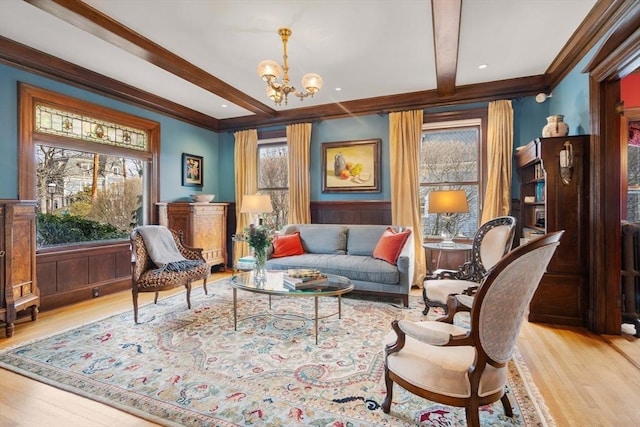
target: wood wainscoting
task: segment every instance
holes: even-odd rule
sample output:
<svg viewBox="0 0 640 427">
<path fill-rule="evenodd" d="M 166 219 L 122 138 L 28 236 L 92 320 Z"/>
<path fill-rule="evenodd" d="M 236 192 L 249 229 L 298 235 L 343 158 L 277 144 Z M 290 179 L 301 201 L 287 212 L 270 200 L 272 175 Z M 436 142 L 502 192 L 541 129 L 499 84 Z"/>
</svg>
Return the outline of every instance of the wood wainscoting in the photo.
<svg viewBox="0 0 640 427">
<path fill-rule="evenodd" d="M 363 224 L 386 225 L 392 225 L 391 210 L 391 201 L 312 201 L 310 206 L 312 223 L 317 224 Z"/>
<path fill-rule="evenodd" d="M 55 248 L 39 250 L 36 256 L 36 270 L 40 287 L 41 309 L 48 310 L 130 288 L 131 284 L 131 255 L 130 244 L 128 239 L 107 244 L 80 246 L 74 246 L 67 249 Z"/>
</svg>

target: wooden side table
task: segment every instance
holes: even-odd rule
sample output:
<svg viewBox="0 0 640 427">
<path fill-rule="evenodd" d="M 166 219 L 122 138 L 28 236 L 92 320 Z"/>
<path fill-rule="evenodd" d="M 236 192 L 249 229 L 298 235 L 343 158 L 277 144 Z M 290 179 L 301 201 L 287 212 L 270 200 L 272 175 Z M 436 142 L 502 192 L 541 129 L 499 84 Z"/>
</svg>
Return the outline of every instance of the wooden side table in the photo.
<svg viewBox="0 0 640 427">
<path fill-rule="evenodd" d="M 472 245 L 470 244 L 456 243 L 453 245 L 443 245 L 439 242 L 428 242 L 422 244 L 425 251 L 429 251 L 427 258 L 427 269 L 429 274 L 436 270 L 440 268 L 440 260 L 443 252 L 464 252 L 465 258 L 465 262 L 469 260 L 471 255 Z M 438 256 L 435 268 L 436 269 L 432 268 L 432 257 L 433 251 L 438 251 Z"/>
</svg>

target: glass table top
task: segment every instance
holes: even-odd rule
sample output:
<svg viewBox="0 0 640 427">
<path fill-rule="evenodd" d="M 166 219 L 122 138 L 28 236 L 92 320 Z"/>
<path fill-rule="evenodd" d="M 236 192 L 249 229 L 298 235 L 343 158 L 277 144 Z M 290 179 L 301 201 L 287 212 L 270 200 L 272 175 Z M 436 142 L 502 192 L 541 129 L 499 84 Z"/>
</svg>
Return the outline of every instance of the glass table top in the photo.
<svg viewBox="0 0 640 427">
<path fill-rule="evenodd" d="M 275 295 L 296 296 L 325 296 L 340 295 L 352 291 L 354 287 L 349 279 L 342 276 L 327 274 L 329 282 L 321 284 L 316 287 L 297 290 L 287 288 L 283 283 L 283 276 L 287 271 L 267 271 L 265 281 L 256 281 L 253 271 L 234 274 L 229 280 L 232 287 L 253 292 Z"/>
</svg>

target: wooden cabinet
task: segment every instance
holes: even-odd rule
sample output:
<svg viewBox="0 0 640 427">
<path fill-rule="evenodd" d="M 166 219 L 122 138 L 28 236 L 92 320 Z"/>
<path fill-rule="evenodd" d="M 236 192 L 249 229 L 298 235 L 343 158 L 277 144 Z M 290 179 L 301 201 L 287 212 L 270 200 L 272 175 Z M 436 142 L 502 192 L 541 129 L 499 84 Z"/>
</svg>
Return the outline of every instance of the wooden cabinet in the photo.
<svg viewBox="0 0 640 427">
<path fill-rule="evenodd" d="M 589 235 L 588 230 L 589 198 L 589 136 L 573 136 L 536 139 L 517 151 L 516 161 L 520 187 L 520 218 L 518 227 L 521 238 L 533 238 L 537 235 L 560 230 L 565 231 L 560 244 L 550 263 L 530 306 L 529 320 L 542 322 L 580 326 L 585 325 L 588 308 L 588 261 Z M 572 168 L 561 168 L 560 159 L 570 149 L 573 155 Z"/>
<path fill-rule="evenodd" d="M 39 290 L 37 285 L 35 256 L 36 252 L 36 225 L 35 202 L 0 200 L 0 320 L 6 324 L 6 337 L 12 337 L 14 329 L 14 322 L 17 317 L 17 313 L 30 308 L 32 320 L 36 320 L 40 303 Z"/>
<path fill-rule="evenodd" d="M 227 239 L 227 217 L 228 203 L 202 203 L 173 202 L 169 203 L 158 203 L 159 223 L 173 230 L 183 232 L 184 240 L 187 245 L 194 247 L 203 248 L 203 256 L 210 267 L 221 265 L 223 270 L 227 264 L 227 249 L 226 245 Z"/>
</svg>

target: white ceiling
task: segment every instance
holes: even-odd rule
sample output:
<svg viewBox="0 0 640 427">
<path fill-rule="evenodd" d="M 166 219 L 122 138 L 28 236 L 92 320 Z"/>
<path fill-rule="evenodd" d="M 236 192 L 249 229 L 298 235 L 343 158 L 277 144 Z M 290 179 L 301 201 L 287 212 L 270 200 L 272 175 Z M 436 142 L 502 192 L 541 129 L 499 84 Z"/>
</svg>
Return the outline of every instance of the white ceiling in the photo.
<svg viewBox="0 0 640 427">
<path fill-rule="evenodd" d="M 136 32 L 262 103 L 279 110 L 436 89 L 436 77 L 430 0 L 85 0 L 86 3 Z M 456 86 L 543 74 L 593 6 L 596 0 L 463 0 Z M 218 119 L 246 116 L 253 113 L 164 70 L 151 63 L 22 0 L 0 0 L 0 35 Z M 288 26 L 293 32 L 288 45 L 291 83 L 298 86 L 303 73 L 316 72 L 324 78 L 324 88 L 312 99 L 289 99 L 289 106 L 275 107 L 266 97 L 264 84 L 256 74 L 256 66 L 262 59 L 272 59 L 282 63 L 282 44 L 276 30 Z M 486 69 L 478 69 L 479 64 L 488 64 Z"/>
</svg>

